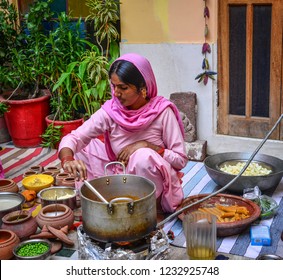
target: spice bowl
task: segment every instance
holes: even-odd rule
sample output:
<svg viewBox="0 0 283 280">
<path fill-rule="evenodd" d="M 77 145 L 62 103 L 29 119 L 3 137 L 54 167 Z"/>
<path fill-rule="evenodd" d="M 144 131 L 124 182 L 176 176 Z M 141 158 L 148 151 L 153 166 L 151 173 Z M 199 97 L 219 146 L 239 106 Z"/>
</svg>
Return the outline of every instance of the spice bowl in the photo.
<svg viewBox="0 0 283 280">
<path fill-rule="evenodd" d="M 56 187 L 52 187 L 40 191 L 37 196 L 40 198 L 42 207 L 52 204 L 56 204 L 56 203 L 60 204 L 64 204 L 71 208 L 73 211 L 76 207 L 76 191 L 73 187 L 61 186 L 54 186 Z"/>
<path fill-rule="evenodd" d="M 45 260 L 50 258 L 51 254 L 51 248 L 52 246 L 51 242 L 45 239 L 30 239 L 19 243 L 13 250 L 13 254 L 17 260 Z"/>
<path fill-rule="evenodd" d="M 51 186 L 54 182 L 54 177 L 50 175 L 42 174 L 35 174 L 26 177 L 22 180 L 22 184 L 24 188 L 28 190 L 32 190 L 36 192 L 37 193 L 43 189 L 51 187 Z"/>
</svg>

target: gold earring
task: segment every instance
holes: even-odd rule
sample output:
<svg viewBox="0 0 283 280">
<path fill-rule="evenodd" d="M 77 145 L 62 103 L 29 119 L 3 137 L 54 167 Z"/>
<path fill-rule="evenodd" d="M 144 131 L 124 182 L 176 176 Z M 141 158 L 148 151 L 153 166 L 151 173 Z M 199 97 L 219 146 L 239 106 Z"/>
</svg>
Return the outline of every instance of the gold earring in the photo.
<svg viewBox="0 0 283 280">
<path fill-rule="evenodd" d="M 142 91 L 142 95 L 145 100 L 147 96 L 146 89 L 143 89 Z"/>
</svg>

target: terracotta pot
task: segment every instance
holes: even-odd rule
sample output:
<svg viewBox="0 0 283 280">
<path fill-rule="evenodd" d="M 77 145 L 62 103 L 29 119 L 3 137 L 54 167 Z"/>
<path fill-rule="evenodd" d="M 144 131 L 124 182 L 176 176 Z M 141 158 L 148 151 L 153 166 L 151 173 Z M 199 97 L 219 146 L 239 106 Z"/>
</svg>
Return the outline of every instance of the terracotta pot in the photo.
<svg viewBox="0 0 283 280">
<path fill-rule="evenodd" d="M 45 171 L 48 172 L 52 172 L 55 176 L 54 178 L 56 178 L 56 176 L 58 173 L 60 173 L 60 168 L 59 168 L 55 166 L 48 166 L 50 167 L 45 167 Z"/>
<path fill-rule="evenodd" d="M 50 114 L 50 106 L 49 101 L 51 96 L 49 91 L 44 91 L 46 95 L 36 98 L 32 99 L 20 100 L 6 100 L 9 107 L 9 111 L 4 113 L 5 119 L 9 133 L 15 146 L 21 148 L 35 147 L 40 145 L 42 141 L 41 135 L 43 134 L 47 127 L 45 117 Z"/>
<path fill-rule="evenodd" d="M 0 229 L 0 260 L 8 260 L 12 258 L 13 256 L 13 249 L 20 243 L 20 239 L 19 238 L 14 232 L 10 230 Z"/>
<path fill-rule="evenodd" d="M 33 170 L 27 170 L 23 175 L 23 177 L 25 177 L 37 174 L 37 172 Z"/>
<path fill-rule="evenodd" d="M 68 177 L 63 179 L 62 184 L 64 186 L 72 187 L 75 188 L 75 177 L 71 176 Z"/>
<path fill-rule="evenodd" d="M 37 231 L 37 224 L 36 219 L 32 217 L 31 212 L 27 211 L 23 211 L 19 210 L 21 211 L 14 211 L 5 215 L 2 219 L 2 229 L 10 230 L 17 234 L 21 241 L 26 239 Z"/>
<path fill-rule="evenodd" d="M 34 165 L 36 166 L 32 166 L 28 169 L 38 172 L 36 173 L 42 173 L 44 171 L 44 167 L 40 165 Z"/>
<path fill-rule="evenodd" d="M 17 184 L 11 179 L 0 179 L 0 192 L 11 192 L 15 193 L 19 192 L 19 188 Z"/>
<path fill-rule="evenodd" d="M 44 174 L 52 176 L 54 179 L 54 181 L 55 183 L 56 175 L 54 172 L 50 171 L 43 171 L 42 174 Z"/>
<path fill-rule="evenodd" d="M 69 173 L 65 172 L 61 172 L 57 174 L 55 180 L 57 186 L 63 185 L 62 184 L 62 183 L 64 179 L 69 177 L 70 175 Z"/>
<path fill-rule="evenodd" d="M 74 214 L 72 209 L 66 205 L 62 204 L 49 204 L 51 205 L 44 206 L 40 211 L 36 217 L 36 221 L 39 227 L 43 228 L 44 225 L 49 226 L 51 226 L 57 229 L 59 229 L 67 225 L 68 225 L 69 230 L 70 229 L 74 222 Z"/>
</svg>

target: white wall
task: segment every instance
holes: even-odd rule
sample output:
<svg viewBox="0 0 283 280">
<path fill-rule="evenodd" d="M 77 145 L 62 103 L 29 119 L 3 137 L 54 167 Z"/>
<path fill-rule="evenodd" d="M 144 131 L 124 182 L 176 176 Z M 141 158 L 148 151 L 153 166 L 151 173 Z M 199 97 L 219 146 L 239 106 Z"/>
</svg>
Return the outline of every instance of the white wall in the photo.
<svg viewBox="0 0 283 280">
<path fill-rule="evenodd" d="M 213 154 L 223 152 L 253 152 L 258 146 L 263 139 L 253 139 L 249 138 L 225 136 L 216 134 L 217 112 L 217 103 L 216 96 L 217 86 L 216 81 L 209 80 L 206 86 L 202 83 L 198 83 L 195 78 L 202 70 L 201 66 L 203 58 L 201 51 L 202 44 L 127 44 L 121 43 L 120 48 L 122 54 L 129 52 L 136 52 L 148 58 L 153 68 L 157 81 L 159 94 L 169 98 L 170 94 L 176 92 L 186 92 L 191 91 L 197 94 L 198 111 L 197 118 L 197 128 L 198 138 L 202 140 L 207 140 L 208 144 L 208 154 Z M 283 159 L 283 142 L 279 141 L 267 140 L 258 153 L 263 153 L 278 157 Z M 217 71 L 217 50 L 216 45 L 213 45 L 211 54 L 207 56 L 209 61 L 211 70 Z"/>
</svg>

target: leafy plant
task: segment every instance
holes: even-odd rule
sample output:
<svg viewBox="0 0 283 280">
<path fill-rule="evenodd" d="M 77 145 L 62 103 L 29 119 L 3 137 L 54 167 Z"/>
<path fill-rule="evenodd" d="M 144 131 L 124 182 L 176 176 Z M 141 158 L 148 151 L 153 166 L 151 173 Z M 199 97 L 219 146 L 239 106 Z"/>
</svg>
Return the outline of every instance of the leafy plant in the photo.
<svg viewBox="0 0 283 280">
<path fill-rule="evenodd" d="M 47 127 L 47 128 L 44 134 L 41 135 L 41 136 L 43 140 L 41 146 L 44 147 L 48 147 L 54 149 L 55 149 L 57 144 L 60 142 L 62 134 L 62 132 L 61 130 L 63 126 L 62 125 L 58 126 L 54 125 L 54 122 Z"/>
<path fill-rule="evenodd" d="M 54 86 L 52 91 L 56 91 L 59 87 L 64 92 L 68 94 L 68 99 L 70 100 L 72 107 L 78 110 L 82 107 L 85 113 L 86 118 L 90 117 L 94 112 L 100 108 L 101 104 L 110 98 L 110 94 L 107 90 L 108 82 L 108 70 L 107 72 L 108 62 L 104 56 L 98 55 L 97 48 L 94 44 L 91 50 L 87 50 L 82 56 L 80 60 L 72 62 L 68 65 L 67 70 L 60 77 L 60 78 Z"/>
<path fill-rule="evenodd" d="M 110 90 L 110 85 L 108 79 L 108 72 L 109 66 L 119 55 L 119 47 L 118 43 L 119 33 L 115 27 L 119 18 L 118 7 L 119 2 L 115 0 L 104 1 L 100 0 L 87 0 L 85 4 L 89 7 L 90 13 L 86 20 L 93 21 L 94 27 L 94 36 L 96 45 L 87 40 L 81 39 L 88 48 L 76 59 L 70 62 L 55 84 L 52 88 L 53 96 L 53 100 L 51 104 L 53 109 L 53 113 L 57 115 L 57 120 L 71 120 L 67 118 L 72 115 L 72 108 L 76 111 L 80 110 L 84 112 L 86 118 L 93 114 L 105 101 L 111 97 Z M 62 111 L 63 107 L 67 105 L 68 103 L 69 107 Z"/>
<path fill-rule="evenodd" d="M 9 111 L 9 107 L 6 103 L 2 102 L 0 102 L 0 116 L 3 116 L 5 112 L 8 112 Z"/>
</svg>

